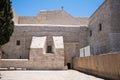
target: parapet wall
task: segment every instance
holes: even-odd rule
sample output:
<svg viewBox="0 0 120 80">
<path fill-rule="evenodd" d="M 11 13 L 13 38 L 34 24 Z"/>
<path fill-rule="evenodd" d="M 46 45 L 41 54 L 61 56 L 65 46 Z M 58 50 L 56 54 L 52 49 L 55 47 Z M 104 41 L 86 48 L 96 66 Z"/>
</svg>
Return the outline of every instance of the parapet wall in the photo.
<svg viewBox="0 0 120 80">
<path fill-rule="evenodd" d="M 74 58 L 73 61 L 73 67 L 74 69 L 89 73 L 102 77 L 108 78 L 116 80 L 120 80 L 120 63 L 119 65 L 120 61 L 120 53 L 110 53 L 110 54 L 95 56 L 86 57 L 78 58 Z"/>
<path fill-rule="evenodd" d="M 2 59 L 0 60 L 1 62 L 1 68 L 8 68 L 10 67 L 21 68 L 19 67 L 23 68 L 30 67 L 28 64 L 28 59 Z"/>
</svg>

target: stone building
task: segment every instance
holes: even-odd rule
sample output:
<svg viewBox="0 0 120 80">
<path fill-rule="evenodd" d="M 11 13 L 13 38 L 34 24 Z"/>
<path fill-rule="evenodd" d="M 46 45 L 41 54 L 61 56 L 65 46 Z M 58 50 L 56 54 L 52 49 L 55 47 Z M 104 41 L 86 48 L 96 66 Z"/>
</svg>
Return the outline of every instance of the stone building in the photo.
<svg viewBox="0 0 120 80">
<path fill-rule="evenodd" d="M 45 11 L 41 11 L 38 15 L 34 16 L 18 16 L 18 15 L 14 13 L 14 17 L 15 27 L 14 32 L 10 40 L 7 44 L 2 47 L 3 55 L 1 61 L 2 64 L 1 67 L 12 67 L 10 66 L 19 67 L 25 67 L 29 69 L 64 69 L 67 64 L 68 68 L 72 68 L 72 58 L 76 57 L 80 57 L 80 54 L 83 54 L 84 57 L 87 54 L 87 56 L 93 55 L 104 54 L 110 52 L 115 52 L 120 51 L 120 22 L 119 24 L 120 18 L 120 0 L 106 0 L 96 11 L 90 18 L 76 17 L 74 17 L 69 14 L 63 10 Z M 86 46 L 90 46 L 86 48 L 85 49 Z M 81 47 L 83 49 L 80 51 Z M 87 51 L 89 49 L 90 47 L 90 51 Z M 85 52 L 89 52 L 89 54 L 88 54 Z"/>
<path fill-rule="evenodd" d="M 31 67 L 25 66 L 31 69 L 63 69 L 64 67 L 64 65 L 69 65 L 69 68 L 73 67 L 72 66 L 72 58 L 76 56 L 79 56 L 79 49 L 88 45 L 88 41 L 87 37 L 88 31 L 88 24 L 89 20 L 88 18 L 74 17 L 69 14 L 63 10 L 55 10 L 53 11 L 42 11 L 36 16 L 32 17 L 28 17 L 18 16 L 14 13 L 14 19 L 15 25 L 14 32 L 10 40 L 7 44 L 3 46 L 3 52 L 7 54 L 7 56 L 5 55 L 1 56 L 4 58 L 11 59 L 29 59 L 28 64 L 29 65 L 35 64 L 34 65 L 34 67 Z M 6 61 L 2 61 L 4 67 L 5 66 L 11 66 L 14 65 L 10 63 L 6 64 Z M 19 64 L 18 66 L 16 65 L 15 67 L 19 67 Z M 14 64 L 18 64 L 20 63 L 16 63 Z M 82 39 L 80 38 L 83 37 Z M 25 64 L 27 63 L 22 63 Z M 38 65 L 39 63 L 39 67 Z"/>
<path fill-rule="evenodd" d="M 90 34 L 89 38 L 89 42 L 91 49 L 91 54 L 96 55 L 103 54 L 111 52 L 116 52 L 120 51 L 120 0 L 105 0 L 105 1 L 96 11 L 90 18 L 89 25 Z"/>
</svg>

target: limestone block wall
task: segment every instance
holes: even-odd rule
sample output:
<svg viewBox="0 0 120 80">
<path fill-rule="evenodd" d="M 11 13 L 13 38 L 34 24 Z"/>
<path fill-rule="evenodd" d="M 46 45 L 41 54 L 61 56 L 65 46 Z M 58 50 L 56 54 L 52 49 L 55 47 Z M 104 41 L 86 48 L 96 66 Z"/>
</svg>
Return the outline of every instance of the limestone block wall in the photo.
<svg viewBox="0 0 120 80">
<path fill-rule="evenodd" d="M 118 35 L 120 32 L 120 22 L 119 24 L 120 18 L 120 0 L 106 0 L 96 11 L 90 18 L 89 26 L 90 30 L 89 32 L 90 32 L 89 42 L 91 46 L 91 50 L 94 56 L 94 54 L 101 54 L 111 52 L 115 52 L 120 51 L 119 49 L 120 47 L 116 45 L 119 45 L 119 42 L 120 39 L 116 37 L 115 36 L 116 36 L 120 37 Z M 117 42 L 118 44 L 113 44 Z M 100 27 L 101 25 L 101 29 Z M 114 34 L 114 37 L 113 36 Z"/>
<path fill-rule="evenodd" d="M 33 17 L 29 16 L 19 16 L 19 22 L 17 23 L 22 24 L 56 24 L 61 25 L 59 24 L 64 25 L 88 25 L 88 23 L 89 19 L 87 18 L 78 17 L 74 17 L 69 14 L 63 10 L 56 10 L 52 11 L 42 11 L 36 16 L 31 16 Z"/>
<path fill-rule="evenodd" d="M 29 68 L 30 67 L 28 61 L 28 59 L 2 59 L 0 60 L 2 65 L 1 68 L 8 68 L 10 67 L 21 68 L 19 67 L 23 68 L 27 68 L 28 67 Z"/>
<path fill-rule="evenodd" d="M 10 42 L 9 42 L 3 46 L 2 51 L 4 51 L 5 55 L 5 57 L 3 54 L 2 58 L 7 58 L 16 59 L 20 59 L 20 55 L 22 59 L 28 59 L 29 54 L 28 54 L 30 49 L 30 45 L 29 43 L 29 47 L 26 47 L 28 43 L 26 43 L 27 41 L 25 38 L 24 33 L 21 33 L 15 36 L 12 36 L 10 40 Z M 17 45 L 17 41 L 20 40 L 20 45 Z M 31 37 L 30 40 L 32 40 Z M 13 34 L 14 34 L 14 33 L 13 32 Z M 25 46 L 25 44 L 26 44 L 26 45 Z"/>
<path fill-rule="evenodd" d="M 48 37 L 33 37 L 32 40 L 31 44 L 30 51 L 29 59 L 2 59 L 0 60 L 2 63 L 1 62 L 2 66 L 0 67 L 4 68 L 9 67 L 21 68 L 32 69 L 64 69 L 64 50 L 63 37 L 61 36 L 54 36 L 53 38 L 53 42 L 55 46 L 54 45 L 55 52 L 51 53 L 44 53 L 45 48 L 46 49 L 45 45 L 47 45 L 46 42 L 46 38 Z"/>
<path fill-rule="evenodd" d="M 112 49 L 112 52 L 115 52 L 120 51 L 120 45 L 119 47 L 120 43 L 120 0 L 111 0 L 109 1 L 111 8 L 111 18 L 112 16 L 111 21 L 111 30 L 110 37 Z"/>
<path fill-rule="evenodd" d="M 67 26 L 53 25 L 55 26 L 49 25 L 44 26 L 46 25 L 16 25 L 14 31 L 14 32 L 10 40 L 10 42 L 9 42 L 5 45 L 3 47 L 3 51 L 9 55 L 5 57 L 2 58 L 8 58 L 19 59 L 21 55 L 22 60 L 23 59 L 27 59 L 29 58 L 30 44 L 31 46 L 32 37 L 35 36 L 45 36 L 49 37 L 54 36 L 63 36 L 64 42 L 64 43 L 79 42 L 79 33 L 80 27 L 78 26 Z M 20 45 L 18 45 L 20 46 L 16 45 L 17 40 L 20 40 Z M 48 40 L 50 40 L 49 38 Z"/>
<path fill-rule="evenodd" d="M 38 62 L 34 63 L 34 64 L 36 68 L 40 68 L 36 66 L 41 63 L 43 63 L 47 66 L 48 64 L 43 62 L 48 62 L 43 59 L 48 59 L 49 64 L 49 58 L 51 61 L 52 59 L 51 64 L 56 65 L 60 65 L 56 62 L 59 61 L 60 61 L 59 63 L 63 66 L 64 65 L 62 64 L 67 65 L 67 63 L 70 63 L 72 66 L 72 58 L 76 56 L 79 56 L 79 49 L 84 46 L 82 45 L 87 45 L 88 40 L 87 42 L 86 38 L 88 37 L 82 35 L 87 35 L 87 30 L 86 30 L 87 28 L 82 27 L 75 25 L 48 25 L 44 24 L 39 25 L 31 24 L 20 24 L 15 26 L 14 32 L 10 40 L 7 44 L 3 46 L 2 50 L 9 55 L 5 56 L 2 56 L 2 58 L 13 59 L 20 59 L 20 55 L 22 59 L 31 59 L 28 57 L 32 54 L 28 54 L 34 51 L 33 49 L 30 49 L 31 44 L 33 35 L 34 36 L 39 37 L 45 36 L 47 37 L 46 46 L 45 45 L 44 48 L 45 50 L 47 45 L 53 45 L 53 52 L 55 52 L 55 51 L 61 54 L 61 53 L 63 54 L 64 52 L 64 58 L 59 56 L 59 54 L 47 54 L 44 52 L 42 52 L 46 54 L 42 54 L 36 55 L 36 57 L 29 63 L 31 64 L 35 61 L 42 61 L 39 63 Z M 55 45 L 52 44 L 55 43 L 51 40 L 53 40 L 53 36 L 63 36 L 64 44 L 64 50 L 62 49 L 55 50 Z M 17 40 L 20 40 L 20 45 L 16 45 Z M 65 62 L 61 62 L 63 59 L 64 61 Z M 3 65 L 7 65 L 7 66 L 9 65 L 5 64 Z M 78 36 L 81 35 L 83 36 Z M 81 29 L 81 33 L 80 31 Z M 84 32 L 85 30 L 86 32 Z M 61 56 L 63 56 L 62 54 Z M 51 56 L 48 56 L 49 55 Z M 40 56 L 42 57 L 39 57 Z M 56 64 L 53 64 L 54 63 Z"/>
<path fill-rule="evenodd" d="M 89 29 L 88 26 L 82 26 L 80 27 L 79 36 L 79 48 L 82 48 L 89 45 L 89 40 L 88 39 L 89 35 L 88 37 L 89 33 Z"/>
<path fill-rule="evenodd" d="M 91 56 L 87 57 L 75 58 L 73 60 L 73 69 L 79 70 L 85 72 L 96 75 L 101 77 L 108 78 L 110 78 L 106 80 L 112 80 L 110 79 L 115 80 L 119 80 L 120 78 L 120 64 L 119 66 L 120 58 L 120 53 L 119 52 L 115 53 L 110 53 L 102 55 Z"/>
<path fill-rule="evenodd" d="M 28 59 L 30 60 L 26 59 L 2 59 L 0 60 L 1 62 L 1 68 L 7 68 L 12 67 L 19 68 L 34 69 L 64 69 L 64 61 L 63 63 L 64 59 L 65 58 L 57 56 L 49 54 L 45 55 L 42 55 L 42 57 L 31 59 L 33 60 Z"/>
<path fill-rule="evenodd" d="M 111 32 L 114 33 L 120 33 L 120 21 L 119 23 L 120 19 L 120 0 L 109 0 L 109 3 L 111 7 L 111 17 L 112 15 L 111 24 Z"/>
<path fill-rule="evenodd" d="M 120 50 L 120 33 L 111 33 L 109 34 L 111 45 L 112 51 L 110 52 L 119 52 Z"/>
<path fill-rule="evenodd" d="M 64 56 L 64 45 L 63 36 L 53 36 L 53 40 L 55 49 L 55 53 L 56 53 L 61 56 Z"/>
<path fill-rule="evenodd" d="M 80 24 L 82 26 L 88 26 L 90 20 L 88 19 L 90 18 L 84 17 L 75 17 L 77 21 L 78 19 L 79 23 L 77 24 Z"/>
<path fill-rule="evenodd" d="M 36 16 L 19 16 L 19 20 L 18 24 L 37 24 L 38 23 L 38 19 L 37 21 Z"/>
<path fill-rule="evenodd" d="M 79 45 L 78 47 L 79 43 L 75 42 L 77 43 L 71 42 L 73 43 L 66 43 L 64 44 L 65 48 L 65 52 L 64 50 L 65 56 L 65 64 L 66 66 L 68 62 L 69 63 L 71 64 L 71 69 L 72 67 L 72 63 L 73 65 L 72 58 L 78 56 L 79 52 L 77 52 L 79 49 Z"/>
<path fill-rule="evenodd" d="M 41 55 L 46 53 L 46 41 L 47 37 L 45 36 L 41 37 L 37 37 L 34 36 L 33 35 L 32 40 L 30 48 L 30 54 L 29 52 L 30 56 L 29 57 L 30 59 L 40 57 Z"/>
<path fill-rule="evenodd" d="M 107 0 L 98 8 L 100 9 L 97 9 L 95 13 L 90 17 L 89 28 L 89 41 L 91 48 L 91 53 L 94 55 L 96 55 L 110 52 L 111 50 L 111 45 L 109 37 L 109 33 L 111 32 L 111 17 L 112 19 L 111 14 L 111 7 L 109 3 L 109 1 L 110 1 L 112 0 Z"/>
</svg>

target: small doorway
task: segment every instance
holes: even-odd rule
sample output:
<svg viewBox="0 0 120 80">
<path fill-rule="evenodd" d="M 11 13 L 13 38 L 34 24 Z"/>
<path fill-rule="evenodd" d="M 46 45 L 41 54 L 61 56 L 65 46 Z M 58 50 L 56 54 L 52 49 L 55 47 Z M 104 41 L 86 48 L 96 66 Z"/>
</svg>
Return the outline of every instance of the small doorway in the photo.
<svg viewBox="0 0 120 80">
<path fill-rule="evenodd" d="M 68 69 L 71 69 L 71 65 L 72 64 L 68 63 L 67 64 Z"/>
</svg>

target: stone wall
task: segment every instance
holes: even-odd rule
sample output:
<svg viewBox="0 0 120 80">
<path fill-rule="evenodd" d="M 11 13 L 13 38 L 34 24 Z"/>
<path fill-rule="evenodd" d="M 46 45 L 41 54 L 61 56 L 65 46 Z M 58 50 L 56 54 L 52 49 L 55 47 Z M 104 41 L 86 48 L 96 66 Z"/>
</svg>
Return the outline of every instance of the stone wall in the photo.
<svg viewBox="0 0 120 80">
<path fill-rule="evenodd" d="M 45 36 L 49 37 L 56 36 L 63 36 L 65 44 L 67 42 L 71 43 L 69 42 L 77 42 L 79 41 L 78 38 L 80 28 L 78 27 L 71 27 L 67 26 L 69 27 L 56 26 L 58 25 L 54 26 L 51 25 L 47 26 L 41 26 L 37 25 L 39 26 L 28 25 L 22 26 L 23 25 L 19 25 L 15 27 L 14 32 L 10 40 L 10 42 L 9 42 L 5 45 L 3 47 L 3 51 L 6 53 L 8 53 L 8 58 L 14 59 L 15 58 L 19 59 L 19 56 L 22 56 L 22 59 L 28 59 L 30 49 L 31 39 L 32 41 L 32 36 L 39 36 L 37 37 Z M 17 40 L 20 40 L 20 45 L 16 45 Z M 51 42 L 50 40 L 49 42 Z M 7 58 L 6 56 L 5 58 Z"/>
<path fill-rule="evenodd" d="M 109 34 L 111 45 L 112 51 L 110 52 L 119 52 L 120 50 L 120 33 L 111 33 Z"/>
<path fill-rule="evenodd" d="M 119 66 L 120 60 L 120 54 L 119 52 L 117 53 L 109 53 L 104 55 L 94 56 L 87 57 L 75 58 L 73 60 L 73 69 L 79 70 L 84 72 L 96 75 L 100 77 L 108 78 L 110 78 L 106 80 L 112 80 L 110 79 L 116 80 L 120 80 L 120 64 Z"/>
<path fill-rule="evenodd" d="M 111 32 L 114 33 L 120 33 L 120 0 L 111 0 L 109 1 L 111 8 L 111 17 L 112 15 L 111 24 Z"/>
<path fill-rule="evenodd" d="M 112 52 L 115 52 L 120 51 L 120 0 L 110 0 L 111 10 L 111 18 L 112 16 L 111 21 L 111 30 L 110 37 L 112 49 Z"/>
<path fill-rule="evenodd" d="M 17 23 L 22 24 L 57 24 L 61 25 L 59 24 L 64 25 L 86 25 L 84 26 L 88 25 L 89 18 L 88 20 L 88 18 L 80 17 L 74 17 L 69 14 L 63 10 L 55 10 L 53 11 L 42 11 L 36 16 L 19 16 L 19 22 Z"/>
<path fill-rule="evenodd" d="M 0 60 L 1 62 L 1 68 L 6 68 L 15 67 L 15 69 L 18 68 L 35 69 L 40 69 L 38 70 L 43 69 L 64 69 L 64 61 L 63 63 L 64 59 L 63 57 L 56 57 L 55 55 L 51 55 L 49 54 L 47 55 L 43 55 L 42 58 L 37 59 L 39 58 L 37 58 L 32 60 L 28 59 L 30 60 L 26 59 L 2 59 Z"/>
<path fill-rule="evenodd" d="M 71 63 L 72 65 L 72 58 L 76 56 L 79 56 L 79 49 L 88 43 L 86 33 L 87 35 L 87 29 L 88 31 L 87 27 L 83 27 L 82 25 L 82 27 L 75 25 L 49 25 L 41 24 L 37 25 L 33 24 L 19 24 L 15 26 L 14 32 L 10 40 L 10 42 L 9 42 L 5 45 L 4 45 L 2 49 L 7 55 L 3 56 L 2 57 L 2 58 L 13 59 L 29 59 L 30 47 L 33 35 L 34 36 L 39 37 L 46 36 L 47 38 L 47 45 L 49 45 L 53 44 L 52 38 L 54 37 L 52 36 L 63 36 L 64 43 L 65 49 L 64 48 L 65 56 L 65 66 L 67 63 Z M 20 45 L 16 45 L 17 40 L 20 40 Z M 79 36 L 80 35 L 82 36 Z"/>
<path fill-rule="evenodd" d="M 30 50 L 29 59 L 0 59 L 2 67 L 1 65 L 2 68 L 7 68 L 12 67 L 19 68 L 34 69 L 63 69 L 65 68 L 64 63 L 64 50 L 63 37 L 61 36 L 55 36 L 53 37 L 54 49 L 56 51 L 49 53 L 48 53 L 45 51 L 46 49 L 45 45 L 46 46 L 47 46 L 46 41 L 47 37 L 34 37 L 33 36 L 31 45 Z"/>
<path fill-rule="evenodd" d="M 65 54 L 65 64 L 66 66 L 68 62 L 69 63 L 71 64 L 71 69 L 72 67 L 72 63 L 73 65 L 72 59 L 73 57 L 78 56 L 79 52 L 76 52 L 79 50 L 77 46 L 80 44 L 78 43 L 66 43 L 64 44 L 65 48 L 65 52 L 64 50 Z"/>
<path fill-rule="evenodd" d="M 92 56 L 93 55 L 95 54 L 96 55 L 110 52 L 111 50 L 111 46 L 109 38 L 109 34 L 111 31 L 111 17 L 112 19 L 111 14 L 111 7 L 109 3 L 110 0 L 106 0 L 99 8 L 100 9 L 97 9 L 95 13 L 90 17 L 89 28 L 89 41 L 91 49 Z M 101 29 L 100 31 L 100 27 L 101 25 Z"/>
<path fill-rule="evenodd" d="M 79 48 L 82 48 L 89 45 L 88 35 L 89 33 L 89 28 L 85 26 L 81 26 L 80 28 L 79 35 Z"/>
<path fill-rule="evenodd" d="M 89 27 L 89 33 L 90 31 L 89 35 L 90 33 L 89 41 L 91 48 L 91 52 L 94 54 L 92 55 L 97 54 L 95 55 L 111 52 L 115 52 L 120 51 L 120 49 L 119 51 L 120 47 L 116 45 L 120 45 L 119 42 L 120 38 L 115 37 L 116 35 L 117 37 L 120 32 L 120 22 L 119 24 L 120 18 L 120 0 L 106 0 L 96 11 L 90 18 Z M 113 44 L 115 43 L 117 42 L 117 44 Z M 114 36 L 114 37 L 112 36 L 113 34 Z M 114 42 L 113 40 L 114 38 Z M 116 47 L 116 51 L 115 49 Z"/>
<path fill-rule="evenodd" d="M 39 37 L 33 36 L 32 38 L 32 42 L 31 43 L 29 57 L 30 59 L 34 58 L 38 58 L 42 56 L 39 56 L 46 53 L 46 49 L 47 43 L 46 45 L 47 39 L 46 41 L 47 37 L 45 36 Z"/>
<path fill-rule="evenodd" d="M 2 65 L 1 68 L 7 68 L 11 67 L 20 68 L 21 67 L 22 68 L 26 68 L 26 67 L 30 68 L 30 66 L 28 64 L 28 59 L 2 59 L 0 60 Z"/>
</svg>

